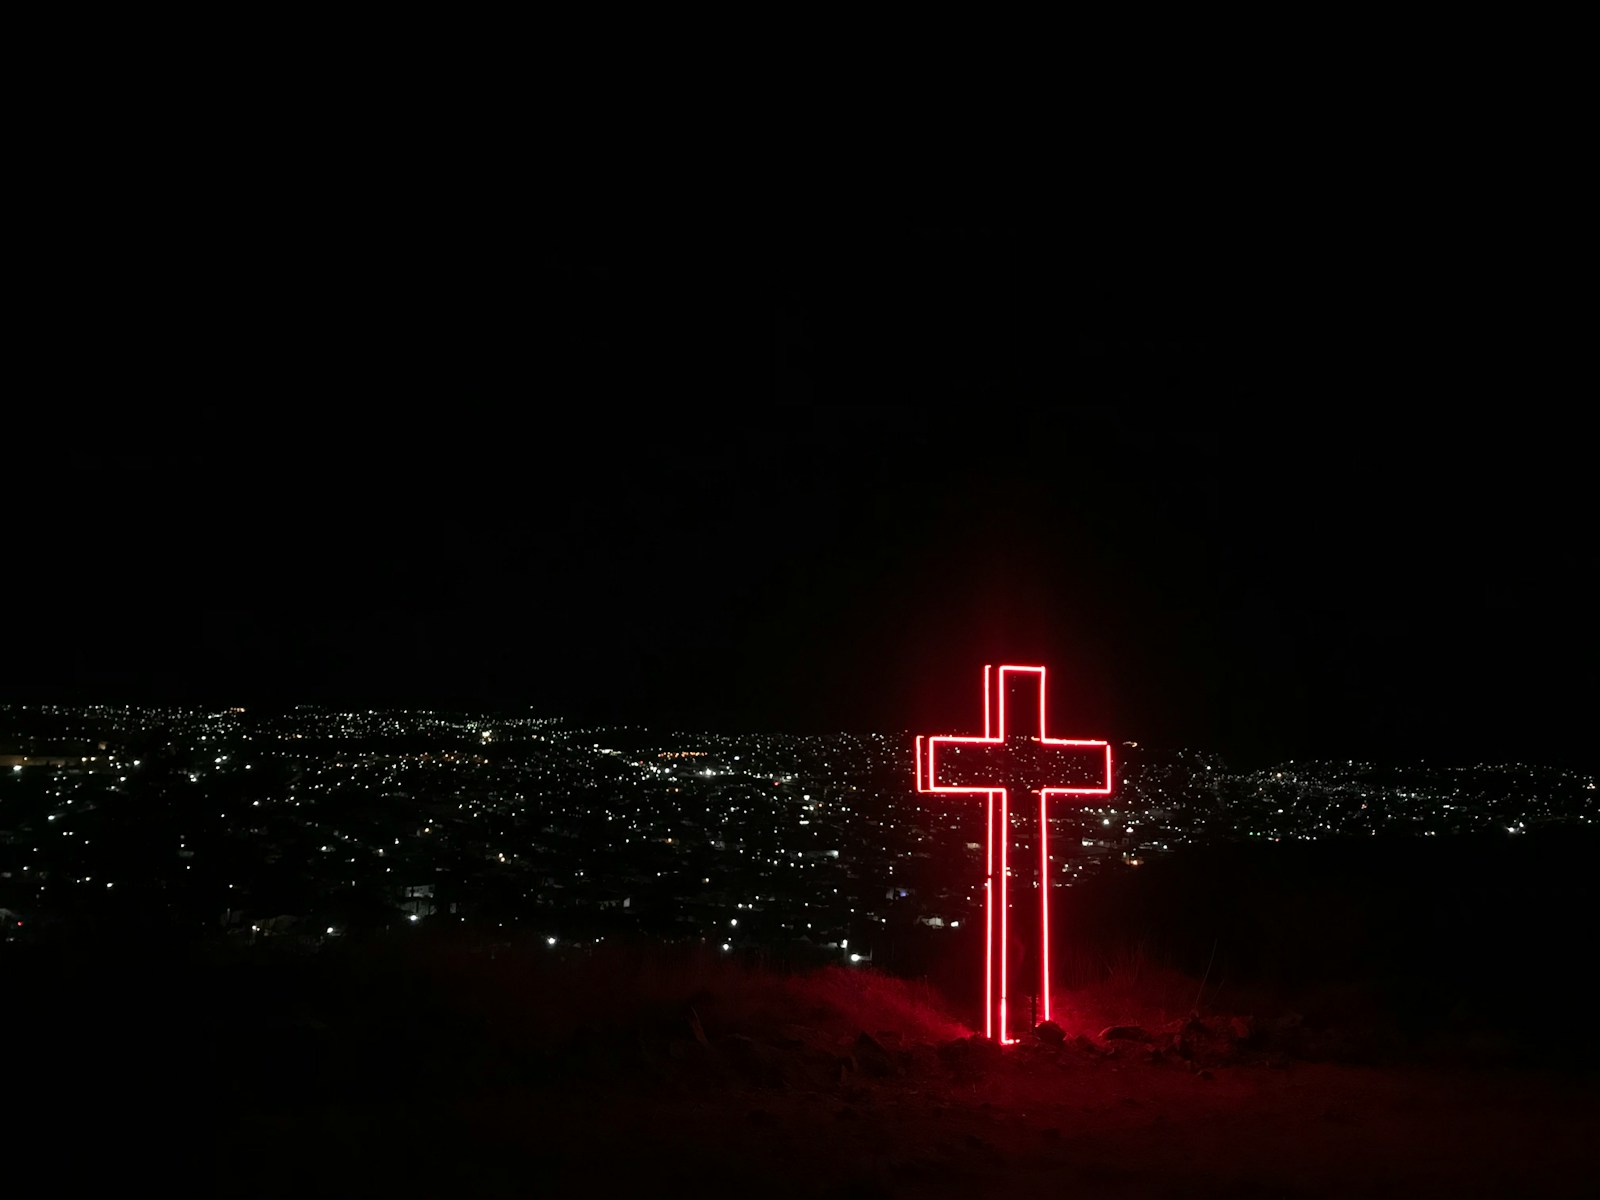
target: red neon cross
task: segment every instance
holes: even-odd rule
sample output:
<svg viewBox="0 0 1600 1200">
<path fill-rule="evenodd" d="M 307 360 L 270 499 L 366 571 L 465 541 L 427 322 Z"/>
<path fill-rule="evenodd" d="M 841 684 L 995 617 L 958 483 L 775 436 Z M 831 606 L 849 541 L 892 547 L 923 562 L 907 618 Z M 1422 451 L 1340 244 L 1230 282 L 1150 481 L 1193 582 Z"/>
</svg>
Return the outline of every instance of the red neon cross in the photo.
<svg viewBox="0 0 1600 1200">
<path fill-rule="evenodd" d="M 934 736 L 916 738 L 916 779 L 918 792 L 983 794 L 987 797 L 986 884 L 985 1034 L 993 1039 L 998 1024 L 1000 1042 L 1009 1043 L 1007 1019 L 1008 797 L 1013 792 L 1035 792 L 1039 795 L 1040 913 L 1040 990 L 1043 1019 L 1050 1020 L 1048 801 L 1052 795 L 1110 795 L 1112 775 L 1109 743 L 1101 740 L 1063 739 L 1046 737 L 1044 666 L 984 666 L 984 737 Z M 1039 701 L 1037 734 L 1008 730 L 1006 707 L 1007 674 L 1035 674 Z M 1000 941 L 999 998 L 995 1004 L 994 941 Z M 994 845 L 999 840 L 999 871 L 996 877 Z M 999 903 L 995 901 L 994 879 L 998 878 Z"/>
</svg>

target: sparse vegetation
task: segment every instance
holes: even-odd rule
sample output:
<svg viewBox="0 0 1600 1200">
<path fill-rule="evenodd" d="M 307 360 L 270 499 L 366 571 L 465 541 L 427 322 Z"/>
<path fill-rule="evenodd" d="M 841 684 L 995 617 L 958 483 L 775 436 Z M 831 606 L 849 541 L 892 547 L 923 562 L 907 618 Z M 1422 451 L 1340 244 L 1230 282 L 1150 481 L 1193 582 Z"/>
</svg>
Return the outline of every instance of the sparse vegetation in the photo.
<svg viewBox="0 0 1600 1200">
<path fill-rule="evenodd" d="M 546 941 L 480 943 L 420 928 L 398 936 L 342 939 L 312 956 L 237 946 L 201 958 L 192 946 L 112 943 L 64 948 L 10 946 L 3 957 L 20 1089 L 41 1113 L 101 1114 L 114 1130 L 197 1128 L 220 1116 L 218 1186 L 233 1193 L 512 1191 L 524 1185 L 740 1188 L 756 1173 L 769 1193 L 802 1195 L 893 1175 L 884 1162 L 923 1172 L 926 1194 L 958 1194 L 1004 1152 L 1029 1162 L 1041 1128 L 1091 1130 L 1098 1146 L 1125 1145 L 1126 1105 L 1294 1125 L 1285 1135 L 1315 1144 L 1331 1112 L 1354 1124 L 1372 1095 L 1404 1090 L 1409 1107 L 1366 1135 L 1381 1140 L 1397 1122 L 1467 1164 L 1490 1152 L 1456 1144 L 1446 1115 L 1471 1098 L 1502 1121 L 1502 1089 L 1524 1088 L 1528 1130 L 1593 1112 L 1594 1036 L 1582 1022 L 1556 1029 L 1547 1014 L 1577 989 L 1584 966 L 1569 921 L 1593 911 L 1586 874 L 1536 872 L 1519 844 L 1495 851 L 1463 842 L 1422 861 L 1374 852 L 1300 851 L 1286 859 L 1265 848 L 1154 864 L 1073 893 L 1058 909 L 1055 1014 L 1062 1036 L 1001 1053 L 972 1039 L 976 1009 L 944 980 L 973 981 L 972 940 L 941 937 L 914 980 L 863 967 L 778 971 L 708 946 L 551 947 Z M 148 1101 L 181 1078 L 177 1094 L 210 1111 L 189 1115 Z M 1151 1160 L 1175 1182 L 1188 1167 L 1175 1148 Z M 1526 1068 L 1562 1068 L 1565 1084 L 1536 1084 Z M 1498 1067 L 1496 1075 L 1438 1074 L 1438 1066 Z M 792 1179 L 770 1183 L 781 1163 L 805 1164 Z"/>
</svg>

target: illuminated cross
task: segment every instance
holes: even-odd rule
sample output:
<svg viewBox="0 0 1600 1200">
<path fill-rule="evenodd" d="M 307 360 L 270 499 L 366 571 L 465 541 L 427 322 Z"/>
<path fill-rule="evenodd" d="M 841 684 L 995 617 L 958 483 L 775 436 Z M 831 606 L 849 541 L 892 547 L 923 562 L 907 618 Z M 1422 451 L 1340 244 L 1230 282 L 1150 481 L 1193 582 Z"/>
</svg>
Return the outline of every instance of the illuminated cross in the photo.
<svg viewBox="0 0 1600 1200">
<path fill-rule="evenodd" d="M 985 857 L 985 1035 L 1009 1043 L 1007 1020 L 1008 980 L 1007 964 L 1009 796 L 1028 791 L 1039 797 L 1040 983 L 1043 1020 L 1050 1020 L 1048 800 L 1054 795 L 1108 796 L 1112 788 L 1110 745 L 1105 741 L 1046 737 L 1044 666 L 984 666 L 984 733 L 983 737 L 937 736 L 916 737 L 916 779 L 918 792 L 978 794 L 987 797 L 987 831 Z M 1009 724 L 1006 705 L 1007 675 L 1035 675 L 1039 705 L 1037 728 L 1031 728 L 1031 713 L 1013 713 Z M 997 988 L 994 944 L 1000 941 Z"/>
</svg>

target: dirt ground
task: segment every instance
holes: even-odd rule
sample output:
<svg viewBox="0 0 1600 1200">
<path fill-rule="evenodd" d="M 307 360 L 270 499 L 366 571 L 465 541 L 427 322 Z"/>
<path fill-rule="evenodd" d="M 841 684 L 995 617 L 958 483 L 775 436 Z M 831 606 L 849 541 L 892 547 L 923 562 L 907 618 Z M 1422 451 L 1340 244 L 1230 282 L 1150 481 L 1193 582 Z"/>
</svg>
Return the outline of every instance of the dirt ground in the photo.
<svg viewBox="0 0 1600 1200">
<path fill-rule="evenodd" d="M 230 1194 L 459 1195 L 723 1195 L 863 1197 L 959 1197 L 1056 1194 L 1080 1197 L 1502 1197 L 1594 1195 L 1599 1184 L 1600 1090 L 1589 1080 L 1523 1071 L 1361 1066 L 1269 1059 L 1204 1068 L 1133 1042 L 1081 1041 L 951 1055 L 927 1044 L 829 1056 L 797 1037 L 786 1046 L 713 1038 L 686 1054 L 669 1047 L 667 1070 L 646 1078 L 573 1078 L 558 1086 L 510 1087 L 435 1102 L 370 1100 L 240 1113 L 218 1147 L 222 1190 Z"/>
</svg>

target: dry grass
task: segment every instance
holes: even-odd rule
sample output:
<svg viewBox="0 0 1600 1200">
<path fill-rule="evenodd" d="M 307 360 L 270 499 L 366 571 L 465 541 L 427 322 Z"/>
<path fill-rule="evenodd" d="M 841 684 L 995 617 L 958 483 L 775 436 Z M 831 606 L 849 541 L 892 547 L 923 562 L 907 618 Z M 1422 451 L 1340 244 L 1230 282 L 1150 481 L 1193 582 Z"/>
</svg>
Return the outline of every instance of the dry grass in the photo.
<svg viewBox="0 0 1600 1200">
<path fill-rule="evenodd" d="M 693 1015 L 707 1035 L 780 1036 L 784 1030 L 805 1030 L 808 1042 L 854 1038 L 860 1032 L 892 1031 L 909 1041 L 939 1042 L 970 1035 L 931 987 L 860 968 L 829 967 L 795 974 L 759 969 L 708 948 L 642 945 L 569 953 L 536 943 L 487 951 L 440 944 L 425 947 L 414 942 L 404 948 L 377 948 L 345 956 L 326 981 L 326 991 L 361 1009 L 444 1011 L 494 1032 L 497 1041 L 540 1053 L 558 1050 L 577 1037 L 681 1027 Z"/>
<path fill-rule="evenodd" d="M 799 1026 L 851 1036 L 860 1031 L 874 1033 L 890 1030 L 908 1041 L 939 1042 L 967 1036 L 973 1032 L 946 1012 L 942 1001 L 929 987 L 862 969 L 832 967 L 790 976 L 740 970 L 712 973 L 705 989 L 706 1017 L 733 1032 L 754 1034 L 780 1025 Z"/>
</svg>

